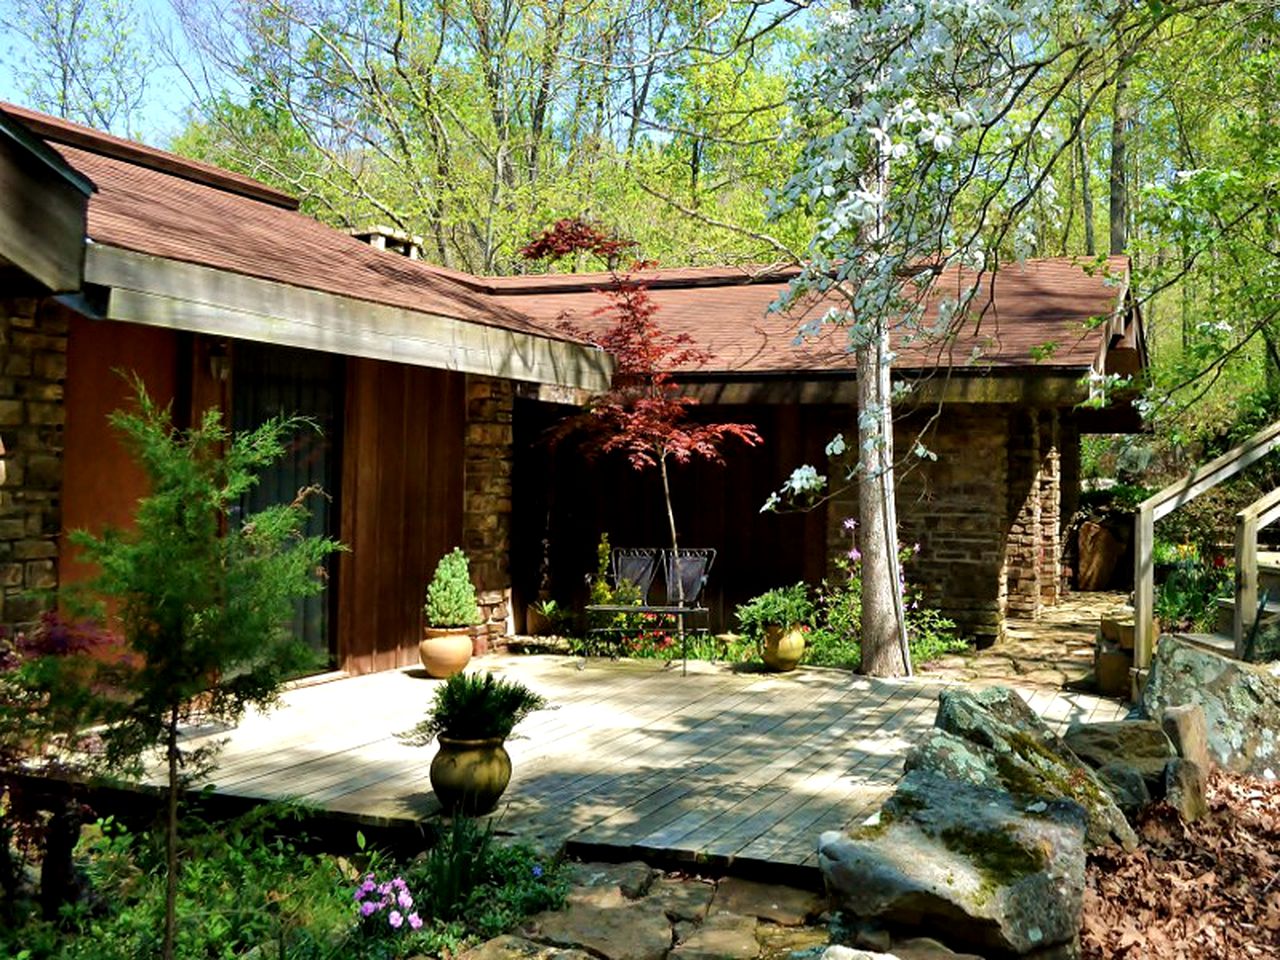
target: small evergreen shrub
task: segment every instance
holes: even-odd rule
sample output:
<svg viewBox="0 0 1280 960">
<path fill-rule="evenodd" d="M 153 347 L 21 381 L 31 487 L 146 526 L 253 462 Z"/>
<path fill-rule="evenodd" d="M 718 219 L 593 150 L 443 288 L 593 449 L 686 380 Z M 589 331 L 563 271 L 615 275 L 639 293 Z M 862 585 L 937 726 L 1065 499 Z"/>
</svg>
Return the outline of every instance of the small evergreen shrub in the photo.
<svg viewBox="0 0 1280 960">
<path fill-rule="evenodd" d="M 475 589 L 470 579 L 468 561 L 461 548 L 457 547 L 440 559 L 427 590 L 425 609 L 427 622 L 430 626 L 439 628 L 468 627 L 479 623 L 481 618 L 477 602 Z"/>
<path fill-rule="evenodd" d="M 547 705 L 545 699 L 518 682 L 498 678 L 489 673 L 454 674 L 439 687 L 424 719 L 401 738 L 412 745 L 426 745 L 439 734 L 455 739 L 470 740 L 507 738 L 515 725 L 530 713 Z"/>
</svg>

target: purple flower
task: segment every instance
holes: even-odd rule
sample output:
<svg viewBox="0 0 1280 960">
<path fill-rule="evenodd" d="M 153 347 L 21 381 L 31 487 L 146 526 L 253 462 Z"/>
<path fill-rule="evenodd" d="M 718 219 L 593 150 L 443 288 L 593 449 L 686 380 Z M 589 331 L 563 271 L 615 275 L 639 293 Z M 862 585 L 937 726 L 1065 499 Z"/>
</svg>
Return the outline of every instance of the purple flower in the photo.
<svg viewBox="0 0 1280 960">
<path fill-rule="evenodd" d="M 850 561 L 859 562 L 862 556 L 859 550 L 856 547 L 849 550 L 848 557 Z"/>
<path fill-rule="evenodd" d="M 842 525 L 844 529 L 851 532 L 857 528 L 857 520 L 852 517 L 844 518 Z"/>
<path fill-rule="evenodd" d="M 418 913 L 414 912 L 408 915 L 408 921 L 411 929 L 416 930 L 420 929 L 423 925 L 423 922 Z"/>
<path fill-rule="evenodd" d="M 365 879 L 360 888 L 361 892 L 366 894 L 371 893 L 376 889 L 376 884 L 371 873 Z"/>
<path fill-rule="evenodd" d="M 407 889 L 402 889 L 397 898 L 398 905 L 403 909 L 408 910 L 413 907 L 413 900 Z"/>
<path fill-rule="evenodd" d="M 402 926 L 404 919 L 400 912 L 392 910 L 388 917 L 388 922 L 392 928 L 398 929 Z"/>
<path fill-rule="evenodd" d="M 407 890 L 407 885 L 402 877 L 396 876 L 391 882 L 391 886 L 402 891 Z"/>
<path fill-rule="evenodd" d="M 379 905 L 372 901 L 363 901 L 360 906 L 360 912 L 362 917 L 368 917 L 379 909 Z"/>
</svg>

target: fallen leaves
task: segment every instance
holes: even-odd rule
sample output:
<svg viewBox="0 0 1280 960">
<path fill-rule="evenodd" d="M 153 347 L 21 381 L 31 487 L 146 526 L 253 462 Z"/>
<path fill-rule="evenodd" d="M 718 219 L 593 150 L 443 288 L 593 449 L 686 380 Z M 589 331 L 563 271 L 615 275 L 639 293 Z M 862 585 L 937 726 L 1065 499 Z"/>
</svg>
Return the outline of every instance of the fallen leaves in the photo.
<svg viewBox="0 0 1280 960">
<path fill-rule="evenodd" d="M 1131 854 L 1116 849 L 1102 852 L 1090 859 L 1081 943 L 1086 960 L 1227 960 L 1280 957 L 1280 785 L 1219 772 L 1212 776 L 1208 791 L 1210 815 L 1198 823 L 1184 824 L 1172 808 L 1160 804 L 1146 810 L 1136 826 L 1143 845 Z"/>
</svg>

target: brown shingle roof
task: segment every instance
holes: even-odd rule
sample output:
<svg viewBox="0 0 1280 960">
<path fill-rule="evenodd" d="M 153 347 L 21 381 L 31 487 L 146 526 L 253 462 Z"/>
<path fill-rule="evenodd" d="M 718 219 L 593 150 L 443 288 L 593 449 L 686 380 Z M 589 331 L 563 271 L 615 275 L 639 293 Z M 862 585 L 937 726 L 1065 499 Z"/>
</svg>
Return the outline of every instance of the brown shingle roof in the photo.
<svg viewBox="0 0 1280 960">
<path fill-rule="evenodd" d="M 965 322 L 946 340 L 900 329 L 894 336 L 895 368 L 915 371 L 950 365 L 1086 369 L 1092 364 L 1109 333 L 1094 321 L 1113 316 L 1128 276 L 1128 258 L 1112 257 L 1105 271 L 1112 280 L 1071 258 L 1037 260 L 1005 267 L 997 276 L 988 274 Z M 741 374 L 776 374 L 794 371 L 841 372 L 855 367 L 843 331 L 829 327 L 816 339 L 797 346 L 796 329 L 807 320 L 820 318 L 830 306 L 841 306 L 839 299 L 811 300 L 805 309 L 782 315 L 768 312 L 795 270 L 754 273 L 745 269 L 710 268 L 646 272 L 661 325 L 674 333 L 686 333 L 713 356 L 702 371 Z M 610 282 L 607 274 L 504 278 L 491 281 L 494 292 L 519 302 L 522 310 L 545 324 L 568 322 L 587 330 L 599 330 L 612 321 L 596 312 L 609 303 L 602 293 Z M 962 289 L 962 273 L 951 269 L 936 279 L 922 328 L 936 322 L 939 300 Z"/>
<path fill-rule="evenodd" d="M 583 330 L 600 329 L 611 321 L 598 313 L 609 274 L 562 274 L 495 278 L 477 277 L 380 251 L 301 214 L 294 199 L 250 178 L 16 107 L 0 106 L 23 120 L 99 187 L 89 206 L 89 236 L 96 242 L 315 290 L 533 334 L 571 339 L 560 327 L 566 318 Z M 972 317 L 949 341 L 896 335 L 897 369 L 918 370 L 976 362 L 980 366 L 1086 369 L 1094 362 L 1108 336 L 1105 326 L 1088 326 L 1088 321 L 1114 314 L 1124 284 L 1110 283 L 1072 259 L 1049 259 L 1006 267 L 997 277 L 988 276 Z M 813 342 L 795 345 L 796 328 L 838 302 L 816 302 L 783 316 L 767 311 L 795 271 L 725 267 L 662 269 L 645 273 L 665 328 L 688 334 L 713 357 L 701 372 L 742 374 L 847 373 L 855 365 L 841 331 L 829 328 Z M 934 291 L 956 290 L 962 278 L 955 270 L 938 278 Z M 1111 258 L 1108 271 L 1127 281 L 1127 258 Z M 925 322 L 936 313 L 936 296 Z"/>
<path fill-rule="evenodd" d="M 94 242 L 333 294 L 559 339 L 572 339 L 554 328 L 541 326 L 512 303 L 502 303 L 488 293 L 421 262 L 380 251 L 296 211 L 293 200 L 250 179 L 51 118 L 4 106 L 29 124 L 38 117 L 39 132 L 74 168 L 91 179 L 98 189 L 89 202 L 88 235 Z"/>
</svg>

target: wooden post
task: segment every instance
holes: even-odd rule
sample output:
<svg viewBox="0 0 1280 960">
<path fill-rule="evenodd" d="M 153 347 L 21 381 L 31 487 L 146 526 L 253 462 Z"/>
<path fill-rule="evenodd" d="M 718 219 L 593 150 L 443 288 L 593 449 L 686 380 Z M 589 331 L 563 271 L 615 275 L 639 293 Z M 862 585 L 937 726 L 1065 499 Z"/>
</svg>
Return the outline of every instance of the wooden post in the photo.
<svg viewBox="0 0 1280 960">
<path fill-rule="evenodd" d="M 1257 552 L 1258 516 L 1250 508 L 1237 514 L 1235 542 L 1235 599 L 1233 633 L 1235 655 L 1236 659 L 1244 659 L 1245 637 L 1250 630 L 1257 613 L 1258 597 Z"/>
<path fill-rule="evenodd" d="M 1135 522 L 1134 621 L 1135 633 L 1133 699 L 1137 700 L 1140 695 L 1139 676 L 1149 668 L 1155 643 L 1154 614 L 1154 572 L 1153 565 L 1154 543 L 1154 510 L 1147 501 L 1140 506 Z"/>
</svg>

